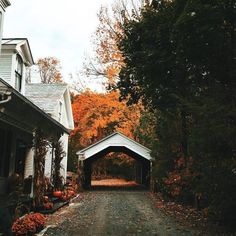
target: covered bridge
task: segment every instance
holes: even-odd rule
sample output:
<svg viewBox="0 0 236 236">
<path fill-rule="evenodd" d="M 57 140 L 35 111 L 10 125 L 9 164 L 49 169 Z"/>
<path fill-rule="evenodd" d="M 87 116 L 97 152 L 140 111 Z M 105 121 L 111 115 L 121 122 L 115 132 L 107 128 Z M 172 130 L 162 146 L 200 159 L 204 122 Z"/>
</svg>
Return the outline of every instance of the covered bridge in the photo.
<svg viewBox="0 0 236 236">
<path fill-rule="evenodd" d="M 117 152 L 126 154 L 133 158 L 137 161 L 139 167 L 136 173 L 136 179 L 139 183 L 144 185 L 149 186 L 150 180 L 150 174 L 152 162 L 153 159 L 150 154 L 151 150 L 147 148 L 135 141 L 120 133 L 120 132 L 116 132 L 112 134 L 80 151 L 77 152 L 79 164 L 83 168 L 85 180 L 85 186 L 88 187 L 91 185 L 92 163 L 96 160 L 104 157 L 108 154 L 112 152 Z"/>
</svg>

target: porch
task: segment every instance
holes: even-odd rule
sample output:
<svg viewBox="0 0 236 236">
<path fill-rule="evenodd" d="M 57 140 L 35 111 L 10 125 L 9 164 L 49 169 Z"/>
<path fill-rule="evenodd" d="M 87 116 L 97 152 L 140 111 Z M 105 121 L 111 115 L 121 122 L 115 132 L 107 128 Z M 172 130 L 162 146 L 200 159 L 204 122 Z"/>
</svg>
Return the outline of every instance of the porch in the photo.
<svg viewBox="0 0 236 236">
<path fill-rule="evenodd" d="M 29 202 L 33 195 L 34 164 L 35 158 L 35 131 L 40 129 L 43 133 L 45 138 L 51 143 L 58 141 L 62 134 L 69 131 L 65 127 L 51 117 L 4 81 L 0 79 L 0 207 L 15 206 L 20 202 Z M 51 154 L 49 150 L 49 155 Z"/>
</svg>

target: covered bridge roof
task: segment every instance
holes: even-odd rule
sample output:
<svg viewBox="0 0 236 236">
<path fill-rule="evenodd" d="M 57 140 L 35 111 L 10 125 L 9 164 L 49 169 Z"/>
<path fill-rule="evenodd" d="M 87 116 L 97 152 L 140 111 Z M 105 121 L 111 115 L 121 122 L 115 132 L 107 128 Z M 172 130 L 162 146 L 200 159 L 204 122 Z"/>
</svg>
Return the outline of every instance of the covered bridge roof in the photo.
<svg viewBox="0 0 236 236">
<path fill-rule="evenodd" d="M 151 152 L 152 151 L 139 143 L 131 139 L 119 132 L 116 132 L 112 134 L 99 141 L 84 149 L 76 153 L 78 156 L 80 160 L 84 160 L 88 159 L 105 150 L 110 148 L 111 147 L 120 147 L 122 151 L 122 148 L 125 148 L 149 161 L 153 159 L 150 154 Z"/>
</svg>

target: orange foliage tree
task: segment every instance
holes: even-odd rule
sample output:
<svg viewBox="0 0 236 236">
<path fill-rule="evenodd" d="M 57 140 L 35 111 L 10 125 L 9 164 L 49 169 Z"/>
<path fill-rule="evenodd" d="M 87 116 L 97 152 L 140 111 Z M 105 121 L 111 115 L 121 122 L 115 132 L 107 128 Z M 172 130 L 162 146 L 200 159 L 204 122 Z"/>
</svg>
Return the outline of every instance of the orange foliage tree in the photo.
<svg viewBox="0 0 236 236">
<path fill-rule="evenodd" d="M 108 85 L 112 85 L 117 82 L 120 70 L 124 64 L 124 60 L 123 56 L 121 52 L 118 48 L 118 44 L 123 35 L 123 30 L 122 26 L 127 19 L 137 19 L 140 14 L 139 8 L 144 4 L 144 0 L 135 0 L 128 3 L 124 0 L 119 0 L 113 4 L 111 8 L 102 6 L 98 14 L 99 24 L 96 30 L 95 38 L 96 56 L 95 60 L 90 60 L 88 64 L 85 65 L 87 75 L 100 76 L 107 78 Z"/>
<path fill-rule="evenodd" d="M 37 64 L 41 80 L 42 83 L 59 83 L 63 82 L 62 77 L 60 70 L 61 69 L 60 62 L 57 58 L 53 57 L 46 57 L 44 58 L 40 58 L 38 59 L 36 64 Z"/>
<path fill-rule="evenodd" d="M 108 93 L 98 93 L 87 91 L 77 96 L 73 99 L 72 107 L 74 116 L 75 128 L 71 135 L 71 138 L 75 137 L 79 137 L 77 141 L 80 143 L 81 147 L 85 147 L 97 141 L 111 133 L 117 131 L 121 132 L 131 138 L 135 138 L 134 135 L 135 131 L 138 126 L 141 113 L 141 105 L 127 106 L 124 101 L 120 102 L 118 92 L 113 91 Z"/>
<path fill-rule="evenodd" d="M 121 53 L 118 48 L 117 43 L 119 39 L 119 38 L 122 34 L 122 30 L 120 22 L 116 19 L 115 20 L 111 20 L 109 16 L 108 8 L 102 6 L 98 15 L 100 24 L 97 28 L 96 33 L 98 45 L 96 50 L 97 58 L 98 56 L 100 62 L 103 66 L 104 73 L 105 75 L 108 79 L 109 83 L 114 83 L 118 75 L 123 64 L 123 58 Z"/>
</svg>

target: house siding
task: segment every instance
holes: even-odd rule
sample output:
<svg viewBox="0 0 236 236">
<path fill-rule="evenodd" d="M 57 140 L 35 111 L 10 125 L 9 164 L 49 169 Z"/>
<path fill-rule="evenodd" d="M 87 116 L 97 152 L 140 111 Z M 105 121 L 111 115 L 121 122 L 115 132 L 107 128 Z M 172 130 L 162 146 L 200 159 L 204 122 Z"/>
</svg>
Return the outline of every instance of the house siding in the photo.
<svg viewBox="0 0 236 236">
<path fill-rule="evenodd" d="M 47 153 L 46 155 L 45 162 L 45 169 L 44 173 L 45 177 L 51 178 L 51 173 L 52 175 L 51 171 L 52 165 L 52 148 L 50 148 Z"/>
<path fill-rule="evenodd" d="M 30 149 L 27 154 L 25 161 L 25 165 L 24 178 L 26 178 L 30 176 L 31 175 L 32 177 L 34 173 L 33 172 L 33 168 L 34 164 L 33 166 L 34 154 L 34 150 L 32 149 Z"/>
<path fill-rule="evenodd" d="M 67 166 L 68 152 L 67 154 L 68 150 L 68 140 L 69 136 L 68 134 L 64 134 L 60 139 L 61 143 L 62 141 L 63 148 L 65 152 L 65 157 L 62 159 L 61 164 L 61 174 L 63 177 L 65 182 L 66 180 L 67 170 Z"/>
<path fill-rule="evenodd" d="M 0 77 L 5 80 L 5 81 L 11 85 L 12 85 L 11 75 L 12 69 L 12 55 L 7 54 L 3 54 L 1 55 L 0 56 Z"/>
<path fill-rule="evenodd" d="M 66 108 L 65 97 L 63 96 L 64 97 L 60 100 L 61 104 L 61 108 L 60 109 L 60 104 L 58 101 L 57 107 L 56 105 L 55 111 L 51 113 L 52 117 L 59 122 L 64 126 L 68 128 L 69 128 L 68 117 Z M 61 112 L 61 116 L 60 114 Z"/>
<path fill-rule="evenodd" d="M 65 97 L 63 101 L 63 102 L 62 117 L 61 122 L 65 127 L 69 127 L 68 118 L 66 107 L 65 102 Z"/>
</svg>

